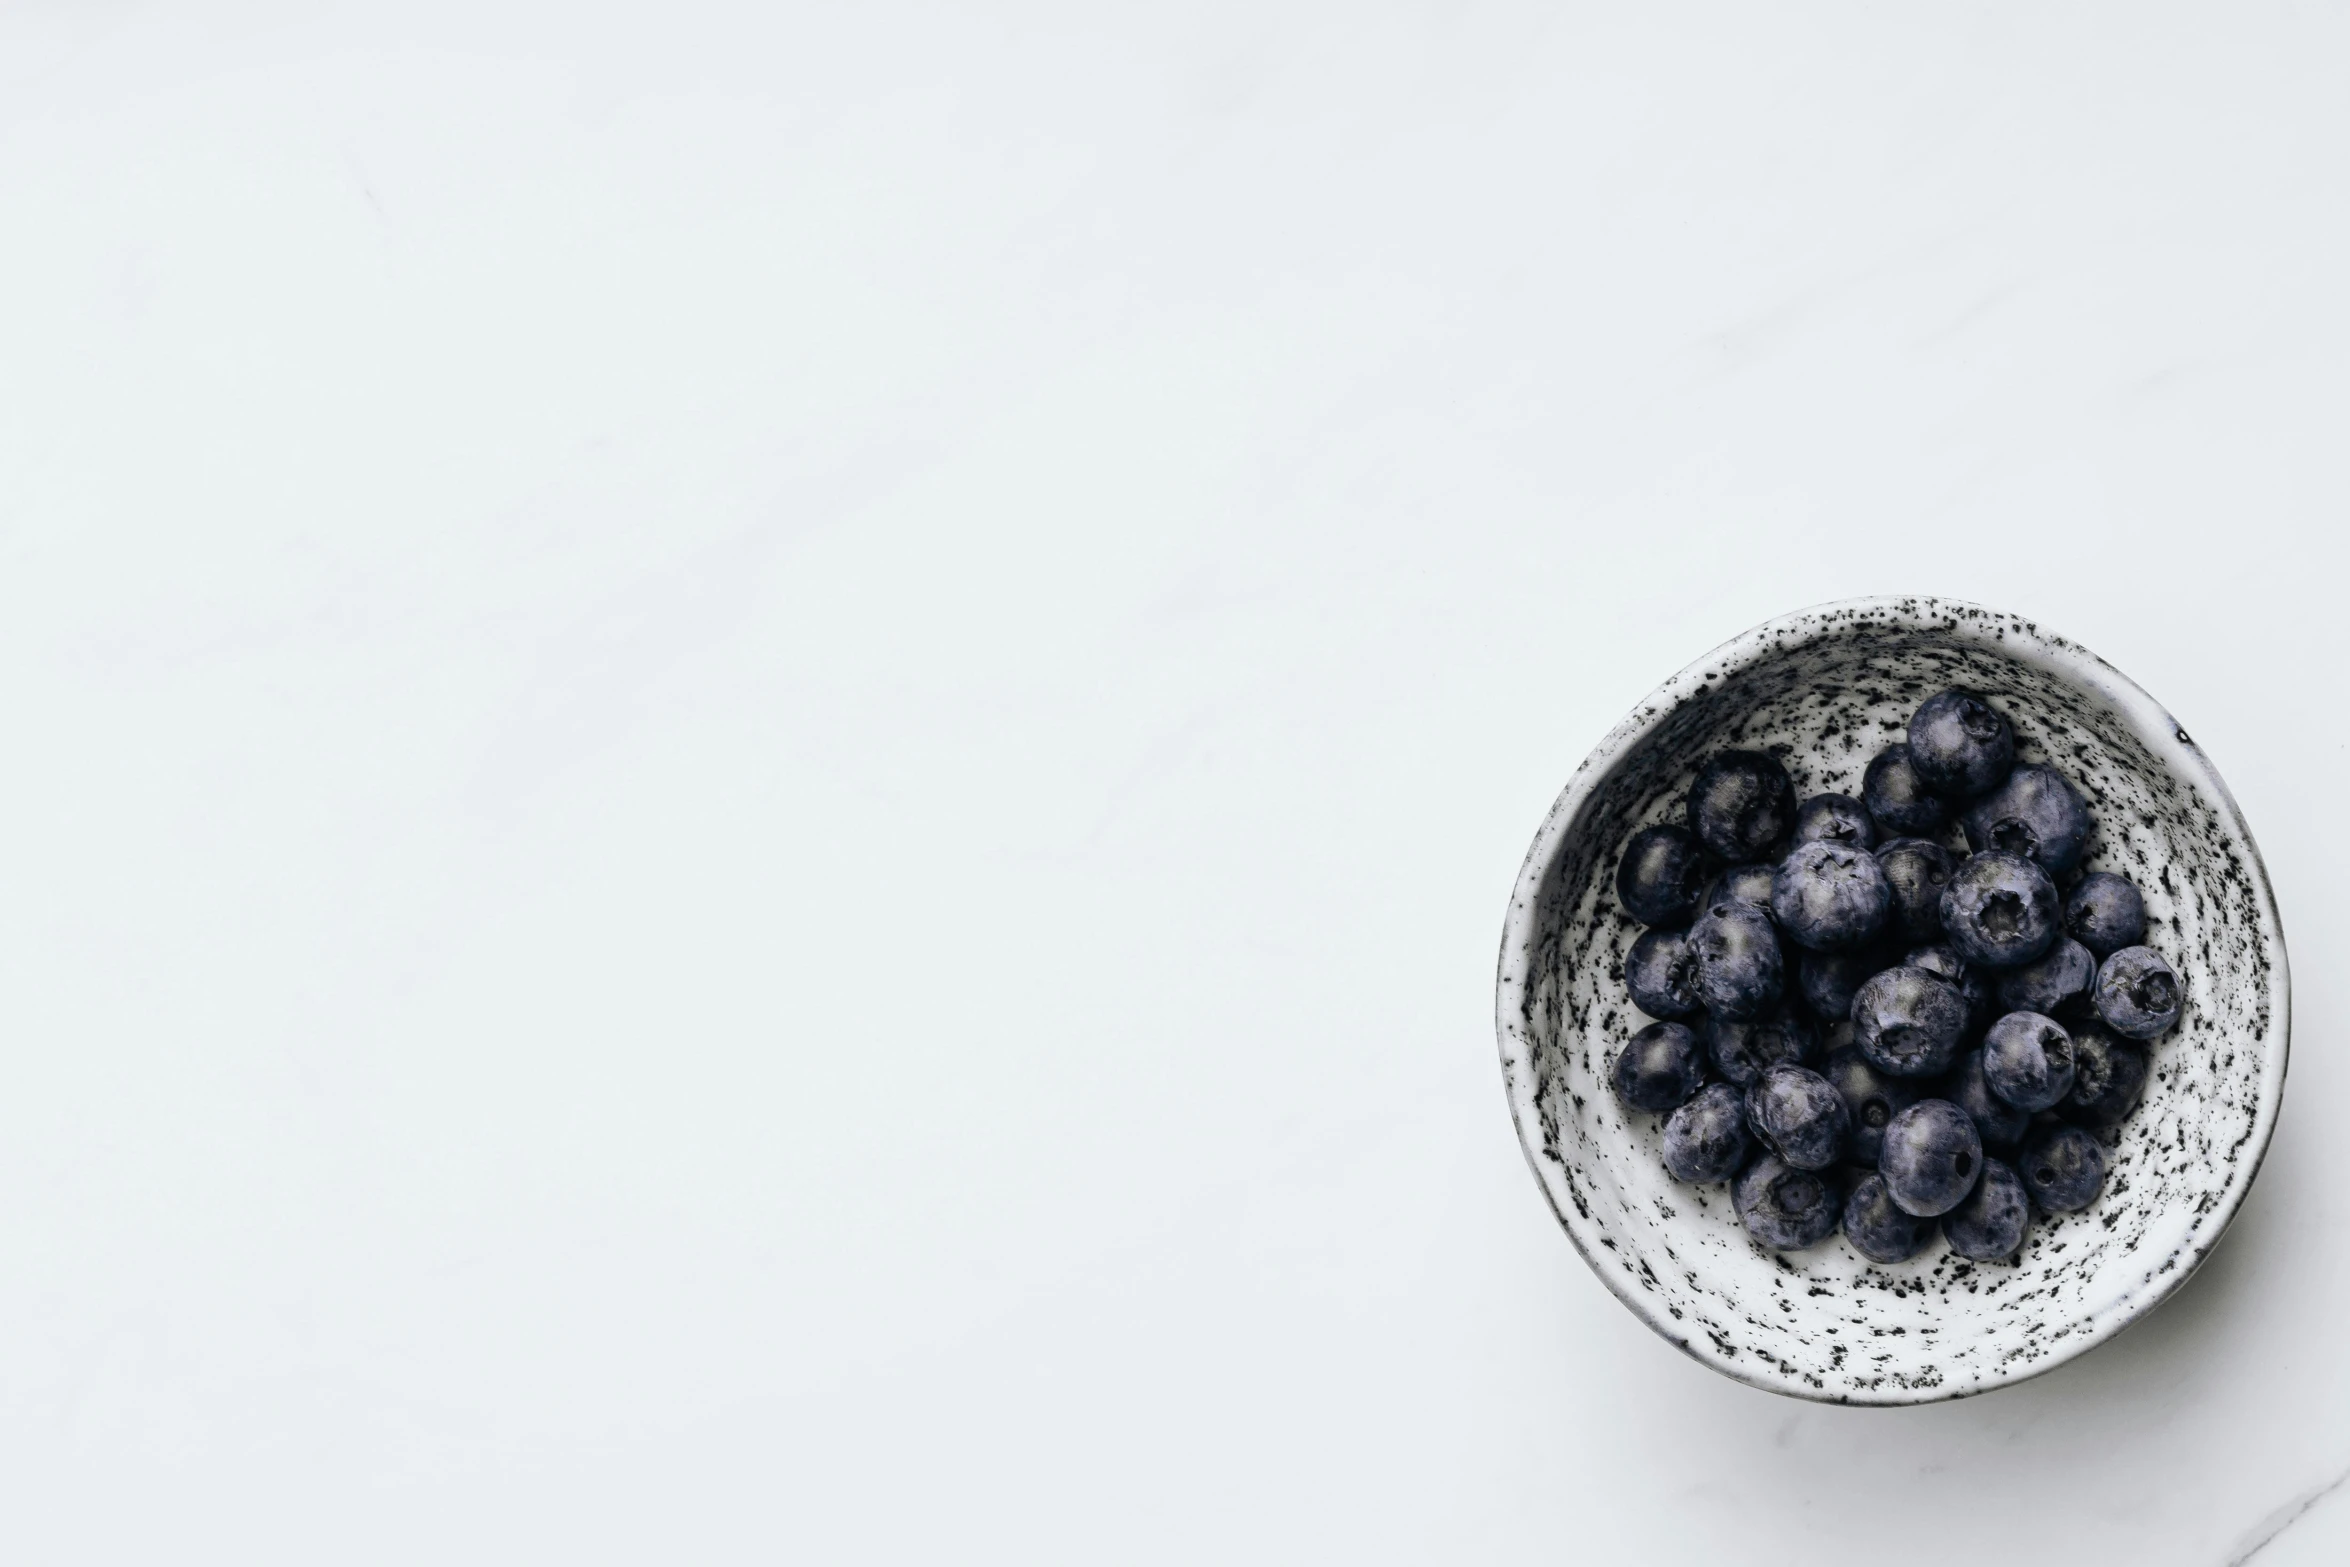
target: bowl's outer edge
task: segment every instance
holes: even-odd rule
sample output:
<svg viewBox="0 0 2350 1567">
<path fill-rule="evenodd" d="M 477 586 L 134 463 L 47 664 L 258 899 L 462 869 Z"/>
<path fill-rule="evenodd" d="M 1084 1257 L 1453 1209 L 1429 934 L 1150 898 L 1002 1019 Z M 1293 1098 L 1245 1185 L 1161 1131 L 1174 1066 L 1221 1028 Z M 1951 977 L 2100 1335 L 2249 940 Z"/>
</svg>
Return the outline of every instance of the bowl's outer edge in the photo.
<svg viewBox="0 0 2350 1567">
<path fill-rule="evenodd" d="M 2207 1259 L 2241 1206 L 2268 1150 L 2278 1117 L 2289 1058 L 2291 988 L 2286 948 L 2270 878 L 2248 824 L 2215 767 L 2167 710 L 2133 681 L 2096 654 L 2017 615 L 1957 600 L 1924 595 L 1891 595 L 1829 602 L 1780 615 L 1724 642 L 1661 684 L 1608 732 L 1571 777 L 1546 816 L 1522 864 L 1505 919 L 1496 977 L 1496 1030 L 1506 1091 L 1521 1149 L 1555 1216 L 1588 1266 L 1613 1294 L 1663 1338 L 1708 1367 L 1751 1387 L 1817 1402 L 1892 1405 L 1928 1403 L 1978 1395 L 2046 1373 L 2107 1341 L 2174 1293 Z M 2092 686 L 2130 720 L 2144 742 L 2198 789 L 2244 844 L 2272 978 L 2267 1054 L 2253 1132 L 2221 1201 L 2192 1233 L 2192 1254 L 2145 1292 L 2119 1301 L 2063 1348 L 2021 1369 L 1964 1388 L 1878 1389 L 1855 1396 L 1759 1374 L 1678 1333 L 1654 1304 L 1625 1287 L 1598 1259 L 1543 1160 L 1533 1069 L 1523 1025 L 1527 979 L 1537 931 L 1539 890 L 1577 809 L 1615 762 L 1711 675 L 1734 670 L 1788 635 L 1836 619 L 1938 627 Z"/>
</svg>

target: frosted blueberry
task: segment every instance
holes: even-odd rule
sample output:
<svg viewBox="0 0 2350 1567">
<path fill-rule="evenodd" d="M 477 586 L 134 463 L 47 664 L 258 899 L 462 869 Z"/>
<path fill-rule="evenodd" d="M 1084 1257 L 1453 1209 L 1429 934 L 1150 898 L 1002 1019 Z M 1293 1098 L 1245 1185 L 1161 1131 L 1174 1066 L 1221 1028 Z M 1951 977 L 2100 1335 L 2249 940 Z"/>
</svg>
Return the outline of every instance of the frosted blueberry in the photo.
<svg viewBox="0 0 2350 1567">
<path fill-rule="evenodd" d="M 1886 1130 L 1879 1168 L 1894 1202 L 1908 1212 L 1921 1217 L 1936 1217 L 1956 1206 L 1973 1188 L 1980 1174 L 1983 1157 L 1981 1138 L 1970 1116 L 1945 1100 L 1924 1099 L 1897 1114 Z"/>
<path fill-rule="evenodd" d="M 2108 1166 L 2104 1149 L 2086 1128 L 2062 1123 L 2036 1134 L 2024 1152 L 2019 1170 L 2034 1200 L 2051 1212 L 2072 1212 L 2088 1206 L 2101 1191 Z"/>
<path fill-rule="evenodd" d="M 1623 964 L 1626 988 L 1635 1004 L 1652 1017 L 1670 1020 L 1688 1020 L 1703 1011 L 1692 990 L 1693 961 L 1687 950 L 1686 933 L 1676 930 L 1652 929 L 1635 940 Z"/>
<path fill-rule="evenodd" d="M 1669 1111 L 1686 1101 L 1705 1082 L 1704 1052 L 1693 1030 L 1680 1022 L 1660 1021 L 1649 1024 L 1631 1037 L 1618 1053 L 1611 1070 L 1611 1080 L 1618 1098 L 1630 1108 L 1652 1112 Z"/>
<path fill-rule="evenodd" d="M 1862 802 L 1880 829 L 1880 837 L 1925 836 L 1939 833 L 1947 823 L 1947 806 L 1940 796 L 1928 789 L 1911 764 L 1909 749 L 1905 743 L 1895 743 L 1872 759 L 1863 777 Z"/>
<path fill-rule="evenodd" d="M 2178 976 L 2158 953 L 2146 946 L 2122 948 L 2108 956 L 2100 966 L 2092 993 L 2097 1016 L 2117 1034 L 2139 1041 L 2154 1039 L 2178 1022 L 2184 999 Z"/>
<path fill-rule="evenodd" d="M 1874 1168 L 1881 1152 L 1884 1129 L 1895 1115 L 1921 1097 L 1921 1084 L 1879 1072 L 1857 1048 L 1848 1046 L 1831 1052 L 1821 1069 L 1821 1075 L 1835 1088 L 1846 1104 L 1849 1133 L 1849 1157 L 1857 1163 Z"/>
<path fill-rule="evenodd" d="M 2126 878 L 2110 872 L 2090 872 L 2065 899 L 2061 920 L 2066 931 L 2100 959 L 2122 948 L 2143 943 L 2147 922 L 2143 897 L 2136 885 Z"/>
<path fill-rule="evenodd" d="M 2004 781 L 2014 761 L 2014 735 L 2008 720 L 1979 694 L 1954 687 L 1928 698 L 1913 714 L 1906 737 L 1911 769 L 1928 790 L 1948 800 L 1968 800 L 1986 793 Z"/>
<path fill-rule="evenodd" d="M 1755 751 L 1733 750 L 1715 754 L 1700 769 L 1688 800 L 1690 827 L 1708 850 L 1733 865 L 1766 858 L 1783 845 L 1794 824 L 1795 803 L 1792 786 L 1784 767 L 1770 755 Z"/>
<path fill-rule="evenodd" d="M 2119 1125 L 2138 1104 L 2146 1084 L 2149 1068 L 2145 1047 L 2116 1037 L 2098 1023 L 2083 1023 L 2070 1030 L 2074 1045 L 2075 1079 L 2071 1090 L 2057 1108 L 2063 1118 L 2102 1133 Z"/>
<path fill-rule="evenodd" d="M 1970 848 L 1980 852 L 1991 848 L 2033 859 L 2054 879 L 2065 879 L 2078 867 L 2087 849 L 2092 823 L 2085 803 L 2064 775 L 2043 764 L 2017 765 L 2002 784 L 1966 808 L 1961 819 Z"/>
<path fill-rule="evenodd" d="M 2029 1206 L 2025 1186 L 2012 1167 L 1998 1158 L 1986 1156 L 1981 1181 L 1970 1195 L 1942 1217 L 1942 1230 L 1954 1253 L 1973 1261 L 1988 1262 L 2011 1259 L 2020 1248 L 2029 1223 Z"/>
<path fill-rule="evenodd" d="M 1836 1230 L 1840 1205 L 1829 1180 L 1821 1174 L 1793 1169 L 1775 1155 L 1765 1155 L 1739 1177 L 1733 1189 L 1734 1205 L 1750 1236 L 1761 1245 L 1782 1250 L 1804 1249 L 1819 1243 Z"/>
<path fill-rule="evenodd" d="M 1883 930 L 1891 910 L 1891 890 L 1883 869 L 1868 851 L 1823 840 L 1798 845 L 1781 863 L 1774 878 L 1771 908 L 1780 928 L 1797 944 L 1817 950 L 1843 950 L 1863 944 Z"/>
<path fill-rule="evenodd" d="M 1873 1261 L 1887 1264 L 1903 1261 L 1917 1254 L 1932 1236 L 1934 1221 L 1907 1213 L 1893 1202 L 1882 1174 L 1871 1172 L 1854 1185 L 1842 1211 L 1842 1229 L 1854 1248 Z"/>
<path fill-rule="evenodd" d="M 1921 838 L 1900 838 L 1879 846 L 1874 854 L 1893 894 L 1889 924 L 1899 939 L 1910 944 L 1933 942 L 1942 934 L 1940 902 L 1954 868 L 1950 854 L 1941 845 Z"/>
<path fill-rule="evenodd" d="M 1855 995 L 1851 1014 L 1854 1044 L 1878 1070 L 1897 1076 L 1917 1078 L 1934 1076 L 1946 1070 L 1958 1054 L 1967 1026 L 1966 1002 L 1957 988 L 1922 968 L 1905 965 L 1884 971 L 1868 980 Z"/>
<path fill-rule="evenodd" d="M 1992 1023 L 1981 1051 L 1983 1076 L 1991 1092 L 2005 1103 L 2027 1113 L 2050 1109 L 2063 1099 L 2074 1085 L 2075 1069 L 2072 1041 L 2066 1031 L 2050 1017 L 2031 1011 L 2015 1011 Z"/>
<path fill-rule="evenodd" d="M 1849 1120 L 1842 1096 L 1820 1074 L 1802 1066 L 1784 1062 L 1772 1064 L 1746 1092 L 1746 1115 L 1750 1130 L 1792 1168 L 1819 1171 L 1835 1163 L 1844 1149 Z"/>
<path fill-rule="evenodd" d="M 1633 917 L 1650 926 L 1671 926 L 1687 924 L 1712 873 L 1702 847 L 1690 831 L 1674 825 L 1654 825 L 1634 832 L 1619 863 L 1615 885 L 1620 900 Z"/>
<path fill-rule="evenodd" d="M 2059 936 L 2041 957 L 2018 967 L 1999 972 L 1997 992 L 2001 1004 L 2009 1011 L 2027 1011 L 2068 1019 L 2089 1012 L 2089 994 L 2098 966 L 2089 949 L 2069 936 Z"/>
<path fill-rule="evenodd" d="M 1668 1172 L 1679 1180 L 1697 1185 L 1727 1180 L 1743 1165 L 1749 1144 L 1740 1093 L 1728 1084 L 1716 1082 L 1706 1086 L 1668 1117 L 1663 1132 L 1663 1161 Z"/>
<path fill-rule="evenodd" d="M 1819 1038 L 1810 1020 L 1782 1005 L 1755 1019 L 1735 1019 L 1711 1013 L 1703 1023 L 1705 1049 L 1718 1074 L 1741 1089 L 1756 1082 L 1765 1070 L 1779 1062 L 1807 1065 L 1819 1058 Z"/>
<path fill-rule="evenodd" d="M 1796 845 L 1816 841 L 1836 843 L 1860 850 L 1872 850 L 1876 841 L 1875 826 L 1862 803 L 1846 794 L 1823 793 L 1807 797 L 1798 804 L 1793 835 Z"/>
<path fill-rule="evenodd" d="M 1712 904 L 1693 924 L 1686 947 L 1692 958 L 1692 992 L 1709 1011 L 1724 1018 L 1751 1018 L 1761 1014 L 1779 1000 L 1784 987 L 1784 963 L 1776 929 L 1769 915 L 1751 905 L 1733 900 Z"/>
<path fill-rule="evenodd" d="M 1973 854 L 1957 866 L 1943 895 L 1940 910 L 1946 940 L 1967 962 L 1994 969 L 2015 967 L 2040 957 L 2057 938 L 2058 899 L 2053 882 L 2036 862 L 1998 849 Z"/>
</svg>

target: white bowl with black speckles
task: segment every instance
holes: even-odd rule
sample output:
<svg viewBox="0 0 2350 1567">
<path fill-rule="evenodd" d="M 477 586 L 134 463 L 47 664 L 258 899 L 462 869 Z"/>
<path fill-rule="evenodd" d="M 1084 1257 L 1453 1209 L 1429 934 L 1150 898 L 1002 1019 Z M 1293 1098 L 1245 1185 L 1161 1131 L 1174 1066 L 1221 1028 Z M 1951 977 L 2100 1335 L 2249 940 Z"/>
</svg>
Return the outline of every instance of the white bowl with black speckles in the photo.
<svg viewBox="0 0 2350 1567">
<path fill-rule="evenodd" d="M 1705 1364 L 1759 1389 L 1855 1404 L 1909 1404 L 1973 1395 L 2042 1373 L 2109 1338 L 2171 1294 L 2213 1249 L 2250 1187 L 2275 1125 L 2288 1063 L 2289 984 L 2282 932 L 2265 871 L 2243 818 L 2211 763 L 2156 701 L 2092 653 L 2017 617 L 1949 600 L 1898 597 L 1840 602 L 1771 621 L 1722 646 L 1665 683 L 1605 738 L 1570 781 L 1536 836 L 1508 908 L 1497 985 L 1497 1028 L 1510 1108 L 1531 1166 L 1567 1233 L 1607 1287 L 1656 1331 Z M 1728 1187 L 1680 1185 L 1660 1165 L 1660 1118 L 1625 1113 L 1604 1076 L 1615 1047 L 1644 1021 L 1623 991 L 1621 961 L 1640 928 L 1616 905 L 1612 872 L 1630 831 L 1680 816 L 1696 763 L 1732 744 L 1779 753 L 1802 794 L 1834 789 L 1857 795 L 1866 761 L 1901 734 L 1917 701 L 1950 684 L 1985 691 L 2014 721 L 2021 758 L 2058 764 L 2087 795 L 2098 823 L 2089 866 L 2129 874 L 2146 893 L 2151 943 L 2172 960 L 2187 990 L 2182 1023 L 2155 1045 L 2146 1099 L 2122 1129 L 2104 1195 L 2082 1214 L 2036 1217 L 2016 1264 L 1967 1264 L 1937 1239 L 1916 1259 L 1890 1267 L 1869 1263 L 1838 1237 L 1802 1253 L 1776 1254 L 1752 1244 L 1733 1214 Z"/>
</svg>

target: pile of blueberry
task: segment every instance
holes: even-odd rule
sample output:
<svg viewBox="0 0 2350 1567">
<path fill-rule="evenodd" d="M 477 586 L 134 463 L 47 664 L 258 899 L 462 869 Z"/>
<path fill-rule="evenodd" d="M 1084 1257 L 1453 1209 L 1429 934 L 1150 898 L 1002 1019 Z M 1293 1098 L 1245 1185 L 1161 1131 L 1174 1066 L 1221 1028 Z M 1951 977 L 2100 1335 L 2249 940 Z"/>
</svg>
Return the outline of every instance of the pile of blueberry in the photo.
<svg viewBox="0 0 2350 1567">
<path fill-rule="evenodd" d="M 2014 1257 L 2034 1207 L 2068 1213 L 2093 1203 L 2105 1183 L 2108 1145 L 2146 1086 L 2149 1042 L 2177 1023 L 2184 990 L 2175 971 L 2147 945 L 2143 896 L 2124 876 L 2083 870 L 2093 823 L 2079 791 L 2052 766 L 2017 762 L 2010 721 L 1979 694 L 1951 688 L 1919 705 L 1906 734 L 1867 766 L 1861 799 L 1823 793 L 1798 802 L 1782 764 L 1760 751 L 1725 750 L 1701 767 L 1688 798 L 1688 826 L 1654 825 L 1632 834 L 1615 881 L 1623 906 L 1646 926 L 1623 965 L 1631 999 L 1656 1020 L 1628 1039 L 1612 1065 L 1613 1089 L 1628 1108 L 1664 1114 L 1663 1161 L 1674 1178 L 1696 1184 L 1733 1180 L 1735 1210 L 1756 1242 L 1781 1250 L 1812 1247 L 1840 1228 L 1866 1258 L 1891 1263 L 1916 1255 L 1939 1225 L 1953 1252 L 1980 1262 Z M 1954 821 L 1968 850 L 1949 846 Z"/>
</svg>

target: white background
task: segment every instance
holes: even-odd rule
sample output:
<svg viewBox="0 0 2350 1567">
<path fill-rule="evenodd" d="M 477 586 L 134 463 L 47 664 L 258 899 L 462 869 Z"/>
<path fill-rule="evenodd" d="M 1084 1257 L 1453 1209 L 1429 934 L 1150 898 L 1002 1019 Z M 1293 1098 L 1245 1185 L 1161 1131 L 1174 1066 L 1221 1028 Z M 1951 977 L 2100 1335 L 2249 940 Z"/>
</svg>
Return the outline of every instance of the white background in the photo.
<svg viewBox="0 0 2350 1567">
<path fill-rule="evenodd" d="M 1466 1561 L 2228 1563 L 2277 1534 L 2264 1564 L 2350 1555 L 2349 1334 L 2343 1011 L 2345 513 L 2350 513 L 2350 16 L 2341 5 L 1893 7 L 555 5 L 18 5 L 0 30 L 0 1548 L 15 1562 Z M 1489 1018 L 1501 913 L 1528 839 L 1578 759 L 1655 682 L 1752 622 L 1816 600 L 1926 589 L 2017 610 L 2104 653 L 2168 704 L 2225 772 L 2268 854 L 2296 964 L 2296 1057 L 2275 1150 L 2225 1248 L 2155 1319 L 2050 1377 L 1971 1403 L 1904 1411 L 1823 1410 L 1743 1389 L 1675 1355 L 1586 1273 L 1526 1173 L 1504 1107 Z"/>
</svg>

